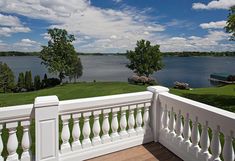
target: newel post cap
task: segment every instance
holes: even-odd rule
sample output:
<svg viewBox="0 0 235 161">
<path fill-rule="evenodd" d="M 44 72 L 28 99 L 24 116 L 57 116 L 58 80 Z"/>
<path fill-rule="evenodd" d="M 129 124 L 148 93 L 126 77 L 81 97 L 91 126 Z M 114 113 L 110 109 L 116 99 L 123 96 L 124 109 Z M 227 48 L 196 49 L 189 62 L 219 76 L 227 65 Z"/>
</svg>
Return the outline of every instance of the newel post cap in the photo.
<svg viewBox="0 0 235 161">
<path fill-rule="evenodd" d="M 55 95 L 51 95 L 53 96 L 48 96 L 36 97 L 34 103 L 34 107 L 37 108 L 49 106 L 58 106 L 59 104 L 59 100 L 57 96 Z"/>
<path fill-rule="evenodd" d="M 161 86 L 150 86 L 146 88 L 148 89 L 147 90 L 154 93 L 158 93 L 169 92 L 169 88 L 168 88 Z"/>
</svg>

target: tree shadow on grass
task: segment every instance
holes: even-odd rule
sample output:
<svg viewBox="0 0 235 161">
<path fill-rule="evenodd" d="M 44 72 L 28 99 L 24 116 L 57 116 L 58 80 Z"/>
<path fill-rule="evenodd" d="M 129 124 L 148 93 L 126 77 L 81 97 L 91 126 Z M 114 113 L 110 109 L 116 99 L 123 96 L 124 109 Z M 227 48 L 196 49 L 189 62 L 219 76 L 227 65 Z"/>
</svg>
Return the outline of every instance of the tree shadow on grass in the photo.
<svg viewBox="0 0 235 161">
<path fill-rule="evenodd" d="M 183 94 L 183 98 L 184 97 L 200 102 L 213 106 L 223 109 L 228 111 L 235 112 L 235 96 L 220 95 L 206 94 L 200 94 L 202 95 L 194 94 Z"/>
</svg>

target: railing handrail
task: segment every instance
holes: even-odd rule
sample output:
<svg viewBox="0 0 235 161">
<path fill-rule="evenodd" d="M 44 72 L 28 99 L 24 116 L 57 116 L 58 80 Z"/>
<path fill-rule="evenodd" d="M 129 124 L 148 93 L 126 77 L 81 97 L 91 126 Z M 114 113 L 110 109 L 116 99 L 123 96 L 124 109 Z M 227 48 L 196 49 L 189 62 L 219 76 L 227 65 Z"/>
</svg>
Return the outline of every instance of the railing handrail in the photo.
<svg viewBox="0 0 235 161">
<path fill-rule="evenodd" d="M 143 91 L 145 92 L 139 92 L 123 94 L 112 95 L 106 96 L 94 97 L 88 98 L 76 99 L 70 100 L 60 101 L 59 106 L 59 113 L 62 114 L 66 114 L 79 112 L 88 111 L 93 111 L 97 109 L 101 110 L 102 109 L 117 107 L 125 106 L 144 103 L 148 103 L 151 101 L 153 93 L 148 91 Z"/>
<path fill-rule="evenodd" d="M 174 107 L 175 112 L 179 111 L 180 110 L 182 115 L 186 115 L 190 110 L 190 116 L 189 114 L 190 119 L 195 120 L 196 117 L 198 117 L 198 122 L 203 123 L 205 123 L 207 120 L 209 124 L 208 126 L 212 128 L 217 128 L 217 125 L 220 125 L 220 130 L 228 134 L 233 130 L 235 129 L 235 113 L 230 112 L 225 110 L 192 100 L 172 94 L 165 92 L 167 93 L 160 93 L 159 96 L 163 109 L 165 104 L 169 107 L 168 108 Z"/>
<path fill-rule="evenodd" d="M 17 121 L 21 121 L 30 119 L 34 115 L 33 111 L 34 109 L 34 105 L 32 104 L 26 104 L 24 105 L 18 105 L 14 106 L 2 107 L 0 109 L 0 123 L 12 122 Z"/>
</svg>

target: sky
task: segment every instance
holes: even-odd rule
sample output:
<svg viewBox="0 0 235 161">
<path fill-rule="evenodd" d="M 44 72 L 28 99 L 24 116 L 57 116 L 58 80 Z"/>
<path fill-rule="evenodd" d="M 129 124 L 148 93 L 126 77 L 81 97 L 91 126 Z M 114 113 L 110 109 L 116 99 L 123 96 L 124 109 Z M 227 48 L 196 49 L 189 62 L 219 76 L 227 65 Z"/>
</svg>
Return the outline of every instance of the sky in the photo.
<svg viewBox="0 0 235 161">
<path fill-rule="evenodd" d="M 77 52 L 93 52 L 110 53 L 123 52 L 134 49 L 137 40 L 145 39 L 151 41 L 152 44 L 159 44 L 161 51 L 235 51 L 235 43 L 229 40 L 230 34 L 226 33 L 224 29 L 229 11 L 228 11 L 231 6 L 235 5 L 235 0 L 0 0 L 0 51 L 40 51 L 42 45 L 47 45 L 49 38 L 47 30 L 54 27 L 66 29 L 69 34 L 73 34 L 76 39 L 73 44 Z"/>
</svg>

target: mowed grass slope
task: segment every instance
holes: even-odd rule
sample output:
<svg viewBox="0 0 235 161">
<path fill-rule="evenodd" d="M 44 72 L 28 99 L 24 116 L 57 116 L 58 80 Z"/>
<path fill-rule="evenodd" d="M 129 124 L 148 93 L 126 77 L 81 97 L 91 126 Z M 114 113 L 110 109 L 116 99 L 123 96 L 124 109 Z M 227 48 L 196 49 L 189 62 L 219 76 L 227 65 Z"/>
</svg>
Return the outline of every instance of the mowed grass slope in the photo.
<svg viewBox="0 0 235 161">
<path fill-rule="evenodd" d="M 191 90 L 183 90 L 171 89 L 170 92 L 174 94 L 201 102 L 214 106 L 227 110 L 233 112 L 235 112 L 235 85 L 228 85 L 226 86 L 218 87 L 202 88 L 198 88 Z"/>
<path fill-rule="evenodd" d="M 123 82 L 100 82 L 92 83 L 94 82 L 90 83 L 81 83 L 67 84 L 59 86 L 52 88 L 45 89 L 37 91 L 21 93 L 0 93 L 0 107 L 10 106 L 15 105 L 19 105 L 33 103 L 35 98 L 39 96 L 57 95 L 59 99 L 60 100 L 64 100 L 82 98 L 100 96 L 118 94 L 126 93 L 135 92 L 145 91 L 147 86 L 133 85 Z"/>
</svg>

